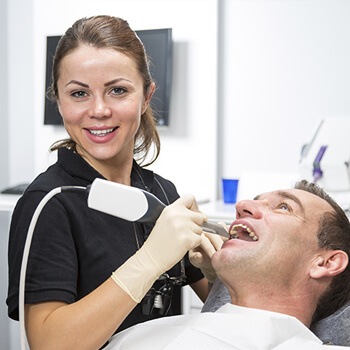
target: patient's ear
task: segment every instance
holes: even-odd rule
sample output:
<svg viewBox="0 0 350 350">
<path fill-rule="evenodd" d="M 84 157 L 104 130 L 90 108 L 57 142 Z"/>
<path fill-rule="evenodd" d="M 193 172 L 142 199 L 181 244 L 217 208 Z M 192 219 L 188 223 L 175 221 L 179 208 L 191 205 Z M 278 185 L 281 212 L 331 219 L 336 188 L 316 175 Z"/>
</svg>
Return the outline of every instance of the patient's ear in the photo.
<svg viewBox="0 0 350 350">
<path fill-rule="evenodd" d="M 348 255 L 344 251 L 340 250 L 328 250 L 321 255 L 317 257 L 312 266 L 310 270 L 310 276 L 315 279 L 323 277 L 333 277 L 339 274 L 345 270 L 349 262 Z"/>
</svg>

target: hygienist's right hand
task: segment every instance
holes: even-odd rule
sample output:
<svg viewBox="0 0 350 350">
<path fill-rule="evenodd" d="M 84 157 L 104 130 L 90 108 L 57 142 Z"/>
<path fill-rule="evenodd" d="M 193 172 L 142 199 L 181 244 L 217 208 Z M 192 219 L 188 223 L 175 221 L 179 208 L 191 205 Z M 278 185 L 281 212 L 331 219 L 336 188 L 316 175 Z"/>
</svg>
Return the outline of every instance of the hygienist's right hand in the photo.
<svg viewBox="0 0 350 350">
<path fill-rule="evenodd" d="M 216 251 L 220 249 L 225 240 L 228 240 L 223 237 L 216 234 L 212 234 L 207 232 L 203 232 L 201 239 L 201 244 L 194 248 L 189 251 L 189 257 L 190 261 L 195 267 L 199 268 L 210 283 L 214 283 L 216 277 L 216 273 L 212 266 L 211 259 L 213 255 Z M 228 229 L 225 223 L 219 223 L 224 226 L 227 231 Z"/>
<path fill-rule="evenodd" d="M 168 270 L 181 260 L 186 253 L 191 249 L 197 246 L 201 243 L 202 225 L 205 219 L 205 215 L 199 212 L 196 201 L 192 195 L 188 195 L 179 199 L 164 209 L 150 235 L 142 248 L 148 251 L 148 253 L 152 258 L 159 272 L 162 273 Z"/>
<path fill-rule="evenodd" d="M 181 260 L 188 251 L 196 247 L 201 244 L 202 224 L 206 219 L 205 215 L 199 212 L 195 198 L 191 195 L 187 195 L 182 197 L 164 209 L 151 233 L 141 248 L 119 268 L 112 274 L 112 278 L 124 291 L 128 293 L 133 300 L 140 302 L 154 282 L 161 274 L 168 270 Z"/>
</svg>

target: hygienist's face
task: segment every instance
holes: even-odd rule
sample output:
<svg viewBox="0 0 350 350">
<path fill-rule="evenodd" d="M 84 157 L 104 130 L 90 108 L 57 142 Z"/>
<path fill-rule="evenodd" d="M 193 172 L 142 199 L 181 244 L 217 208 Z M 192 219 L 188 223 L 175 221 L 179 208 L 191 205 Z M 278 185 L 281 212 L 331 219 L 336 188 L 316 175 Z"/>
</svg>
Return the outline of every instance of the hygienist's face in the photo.
<svg viewBox="0 0 350 350">
<path fill-rule="evenodd" d="M 287 285 L 298 279 L 302 279 L 308 272 L 313 262 L 322 251 L 318 245 L 317 234 L 321 215 L 326 211 L 333 211 L 332 207 L 324 200 L 310 193 L 300 190 L 293 189 L 267 193 L 259 196 L 254 200 L 239 201 L 236 206 L 236 219 L 231 226 L 236 233 L 236 237 L 225 242 L 220 250 L 215 253 L 212 259 L 213 266 L 223 281 L 235 280 L 236 282 L 244 279 L 253 283 L 260 281 Z M 274 277 L 279 282 L 273 281 Z"/>
<path fill-rule="evenodd" d="M 91 164 L 98 169 L 100 164 L 104 162 L 121 162 L 133 156 L 134 138 L 140 124 L 141 114 L 145 113 L 151 94 L 145 97 L 143 91 L 143 80 L 136 68 L 134 61 L 123 53 L 110 49 L 99 49 L 86 45 L 82 45 L 63 59 L 61 63 L 60 74 L 58 81 L 58 104 L 67 132 L 76 143 L 78 152 Z"/>
</svg>

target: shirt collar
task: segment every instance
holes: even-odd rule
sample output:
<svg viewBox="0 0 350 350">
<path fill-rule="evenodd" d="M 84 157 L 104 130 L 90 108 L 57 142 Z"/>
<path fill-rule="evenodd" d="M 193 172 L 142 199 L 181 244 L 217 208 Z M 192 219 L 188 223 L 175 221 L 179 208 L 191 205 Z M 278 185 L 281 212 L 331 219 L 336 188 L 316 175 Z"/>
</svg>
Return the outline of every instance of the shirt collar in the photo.
<svg viewBox="0 0 350 350">
<path fill-rule="evenodd" d="M 60 148 L 58 151 L 58 161 L 61 166 L 74 177 L 82 179 L 83 184 L 89 184 L 93 182 L 96 178 L 100 178 L 105 179 L 105 177 L 101 174 L 87 162 L 80 155 L 69 149 L 65 148 Z M 143 168 L 133 159 L 133 164 L 131 176 L 131 180 L 132 186 L 147 190 L 148 191 L 152 191 L 154 179 L 154 173 L 151 171 Z"/>
</svg>

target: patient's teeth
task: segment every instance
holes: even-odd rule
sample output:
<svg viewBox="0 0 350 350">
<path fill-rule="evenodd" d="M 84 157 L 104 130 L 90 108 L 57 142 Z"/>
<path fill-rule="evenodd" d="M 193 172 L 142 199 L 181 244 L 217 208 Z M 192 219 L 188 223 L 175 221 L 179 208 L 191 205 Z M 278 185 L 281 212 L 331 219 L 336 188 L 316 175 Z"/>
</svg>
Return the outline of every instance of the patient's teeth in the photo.
<svg viewBox="0 0 350 350">
<path fill-rule="evenodd" d="M 250 232 L 249 236 L 253 238 L 253 240 L 258 240 L 258 237 L 253 233 L 255 232 Z"/>
<path fill-rule="evenodd" d="M 258 238 L 252 229 L 243 224 L 235 224 L 231 229 L 230 234 L 231 238 L 240 238 L 240 228 L 244 229 L 253 240 L 257 242 Z"/>
</svg>

